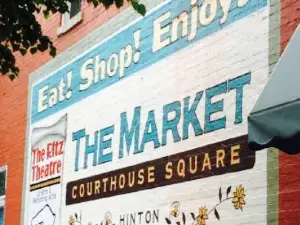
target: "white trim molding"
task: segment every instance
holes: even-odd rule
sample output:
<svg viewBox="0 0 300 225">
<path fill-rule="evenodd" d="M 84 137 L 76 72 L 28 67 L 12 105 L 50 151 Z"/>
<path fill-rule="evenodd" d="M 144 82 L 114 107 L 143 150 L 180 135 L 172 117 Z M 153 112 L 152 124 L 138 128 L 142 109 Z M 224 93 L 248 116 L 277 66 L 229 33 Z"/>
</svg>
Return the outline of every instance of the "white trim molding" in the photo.
<svg viewBox="0 0 300 225">
<path fill-rule="evenodd" d="M 62 34 L 66 32 L 76 25 L 77 24 L 82 21 L 82 11 L 80 8 L 80 11 L 75 15 L 71 18 L 70 19 L 70 14 L 71 13 L 67 12 L 61 15 L 61 26 L 58 28 L 57 33 L 58 35 Z M 69 2 L 67 2 L 69 8 L 69 12 L 71 8 L 71 3 Z"/>
</svg>

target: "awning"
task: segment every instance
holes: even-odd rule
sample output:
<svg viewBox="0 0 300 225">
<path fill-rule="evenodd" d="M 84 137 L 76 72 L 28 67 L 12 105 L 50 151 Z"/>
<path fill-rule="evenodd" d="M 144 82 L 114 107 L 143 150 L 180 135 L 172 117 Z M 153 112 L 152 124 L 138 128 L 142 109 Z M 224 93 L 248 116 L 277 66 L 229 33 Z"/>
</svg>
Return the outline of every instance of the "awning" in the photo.
<svg viewBox="0 0 300 225">
<path fill-rule="evenodd" d="M 296 154 L 300 152 L 300 27 L 299 25 L 284 52 L 278 62 L 265 87 L 257 101 L 248 118 L 248 140 L 249 148 L 253 150 L 258 150 L 270 147 L 274 147 L 290 154 Z"/>
</svg>

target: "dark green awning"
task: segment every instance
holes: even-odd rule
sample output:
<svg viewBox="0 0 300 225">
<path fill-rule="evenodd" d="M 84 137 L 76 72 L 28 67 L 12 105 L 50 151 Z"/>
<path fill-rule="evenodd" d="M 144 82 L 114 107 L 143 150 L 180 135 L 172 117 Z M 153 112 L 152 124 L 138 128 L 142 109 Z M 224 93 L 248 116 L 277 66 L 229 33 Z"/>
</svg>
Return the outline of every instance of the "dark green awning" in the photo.
<svg viewBox="0 0 300 225">
<path fill-rule="evenodd" d="M 274 147 L 290 154 L 295 154 L 300 152 L 300 28 L 299 25 L 287 47 L 278 62 L 265 87 L 257 101 L 248 118 L 248 137 L 249 149 L 258 150 L 270 147 Z"/>
</svg>

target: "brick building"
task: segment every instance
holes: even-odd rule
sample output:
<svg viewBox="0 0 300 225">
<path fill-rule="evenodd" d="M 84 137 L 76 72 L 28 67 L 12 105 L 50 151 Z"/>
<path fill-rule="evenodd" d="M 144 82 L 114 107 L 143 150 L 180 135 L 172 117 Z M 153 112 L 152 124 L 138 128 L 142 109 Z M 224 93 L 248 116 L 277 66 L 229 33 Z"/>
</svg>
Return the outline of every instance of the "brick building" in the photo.
<svg viewBox="0 0 300 225">
<path fill-rule="evenodd" d="M 187 223 L 210 224 L 272 224 L 295 225 L 300 223 L 300 181 L 297 171 L 299 156 L 290 156 L 274 150 L 264 150 L 256 153 L 248 152 L 245 146 L 247 131 L 247 117 L 276 63 L 300 21 L 300 0 L 281 0 L 190 1 L 180 0 L 174 1 L 144 0 L 148 13 L 143 19 L 126 4 L 120 11 L 113 7 L 106 11 L 103 7 L 95 8 L 83 1 L 71 4 L 71 14 L 53 15 L 47 20 L 39 16 L 44 32 L 52 38 L 58 50 L 57 56 L 53 59 L 46 53 L 29 54 L 24 57 L 17 55 L 17 61 L 21 71 L 20 77 L 13 82 L 3 76 L 0 82 L 1 121 L 0 128 L 2 132 L 0 166 L 0 224 L 76 224 L 137 224 Z"/>
</svg>

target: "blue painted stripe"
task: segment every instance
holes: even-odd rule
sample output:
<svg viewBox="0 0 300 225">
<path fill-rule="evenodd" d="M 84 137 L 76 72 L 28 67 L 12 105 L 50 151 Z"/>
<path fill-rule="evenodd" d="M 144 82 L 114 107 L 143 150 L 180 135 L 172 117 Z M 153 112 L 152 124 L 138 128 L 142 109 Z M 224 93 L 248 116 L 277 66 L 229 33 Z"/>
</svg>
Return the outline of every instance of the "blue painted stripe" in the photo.
<svg viewBox="0 0 300 225">
<path fill-rule="evenodd" d="M 170 23 L 172 19 L 178 16 L 181 12 L 190 11 L 190 0 L 173 0 L 168 4 L 164 5 L 129 27 L 80 57 L 73 62 L 58 71 L 46 79 L 35 85 L 32 92 L 32 101 L 31 122 L 34 123 L 79 101 L 121 80 L 134 74 L 138 71 L 145 68 L 174 53 L 190 45 L 211 34 L 220 30 L 224 27 L 266 6 L 267 0 L 249 0 L 247 4 L 241 8 L 237 8 L 237 0 L 232 0 L 231 6 L 228 17 L 225 23 L 221 25 L 219 22 L 223 14 L 219 2 L 217 14 L 217 18 L 210 24 L 206 26 L 199 27 L 196 37 L 192 41 L 188 41 L 186 37 L 182 38 L 160 50 L 154 53 L 152 51 L 153 21 L 163 14 L 169 11 L 171 12 L 171 18 L 167 20 Z M 112 77 L 108 77 L 84 91 L 79 91 L 79 85 L 81 81 L 80 76 L 81 67 L 87 59 L 99 55 L 103 59 L 107 59 L 112 53 L 117 52 L 128 44 L 134 45 L 133 34 L 137 29 L 141 29 L 141 41 L 140 45 L 141 57 L 138 63 L 132 65 L 126 69 L 124 78 L 120 78 L 118 74 Z M 67 71 L 73 70 L 72 89 L 72 97 L 42 112 L 38 113 L 38 90 L 48 84 L 50 89 L 58 84 L 62 77 L 66 77 Z"/>
</svg>

